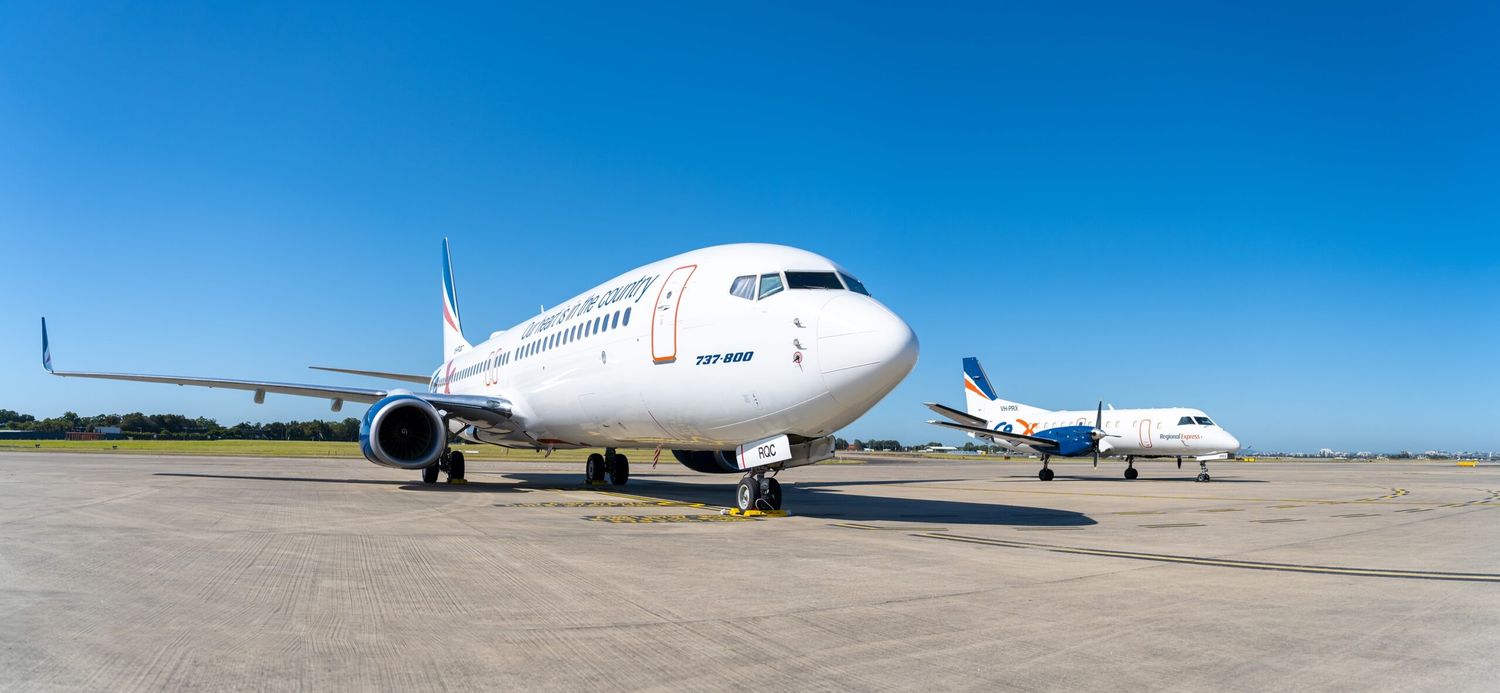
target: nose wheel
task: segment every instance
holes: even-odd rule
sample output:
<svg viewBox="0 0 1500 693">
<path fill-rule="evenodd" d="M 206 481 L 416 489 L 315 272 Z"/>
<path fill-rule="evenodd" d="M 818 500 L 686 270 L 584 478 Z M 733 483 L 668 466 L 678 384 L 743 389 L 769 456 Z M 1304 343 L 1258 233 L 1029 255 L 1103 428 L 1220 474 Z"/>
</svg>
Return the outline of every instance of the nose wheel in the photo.
<svg viewBox="0 0 1500 693">
<path fill-rule="evenodd" d="M 1206 460 L 1200 460 L 1200 472 L 1196 479 L 1197 482 L 1210 482 L 1210 476 L 1207 470 Z"/>
<path fill-rule="evenodd" d="M 742 512 L 754 510 L 765 511 L 782 510 L 783 496 L 781 486 L 775 478 L 763 474 L 747 475 L 741 479 L 736 488 L 736 507 Z"/>
</svg>

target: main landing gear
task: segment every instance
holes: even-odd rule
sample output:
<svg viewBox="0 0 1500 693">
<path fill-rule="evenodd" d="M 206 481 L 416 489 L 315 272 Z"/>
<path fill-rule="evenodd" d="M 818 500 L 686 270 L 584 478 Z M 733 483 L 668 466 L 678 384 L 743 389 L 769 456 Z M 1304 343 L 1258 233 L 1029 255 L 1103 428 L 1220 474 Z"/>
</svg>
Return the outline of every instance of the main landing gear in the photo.
<svg viewBox="0 0 1500 693">
<path fill-rule="evenodd" d="M 422 469 L 422 483 L 427 484 L 437 483 L 440 472 L 447 472 L 449 483 L 464 483 L 465 462 L 463 452 L 445 449 L 444 453 L 439 457 L 438 461 Z"/>
<path fill-rule="evenodd" d="M 1124 478 L 1128 480 L 1133 480 L 1137 478 L 1139 473 L 1133 466 L 1133 457 L 1127 455 L 1127 467 L 1124 473 Z"/>
<path fill-rule="evenodd" d="M 624 455 L 618 454 L 614 448 L 607 448 L 604 455 L 594 454 L 589 455 L 586 462 L 586 482 L 593 484 L 603 484 L 607 475 L 610 485 L 623 485 L 627 483 L 629 478 L 629 465 L 628 458 Z"/>
<path fill-rule="evenodd" d="M 783 497 L 781 486 L 774 477 L 768 477 L 762 472 L 748 474 L 741 479 L 736 490 L 736 506 L 742 512 L 754 510 L 773 511 L 781 509 Z"/>
<path fill-rule="evenodd" d="M 1053 471 L 1048 466 L 1050 456 L 1043 454 L 1042 459 L 1043 468 L 1038 473 L 1038 478 L 1042 481 L 1052 481 L 1055 475 Z"/>
</svg>

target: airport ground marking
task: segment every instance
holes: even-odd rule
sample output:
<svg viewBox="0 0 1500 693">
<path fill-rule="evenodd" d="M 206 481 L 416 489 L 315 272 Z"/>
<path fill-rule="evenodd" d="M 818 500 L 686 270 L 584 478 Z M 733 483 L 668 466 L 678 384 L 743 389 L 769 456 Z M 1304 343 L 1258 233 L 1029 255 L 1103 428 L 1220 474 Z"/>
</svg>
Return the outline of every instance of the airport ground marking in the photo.
<svg viewBox="0 0 1500 693">
<path fill-rule="evenodd" d="M 916 533 L 911 536 L 984 545 L 1071 554 L 1118 558 L 1155 562 L 1244 569 L 1364 577 L 1500 583 L 1500 574 L 1374 569 L 1251 561 L 1087 548 L 970 536 L 947 533 Z"/>
<path fill-rule="evenodd" d="M 1201 527 L 1202 527 L 1207 525 L 1200 523 L 1190 523 L 1171 523 L 1149 524 L 1140 525 L 1141 527 L 1154 529 L 1167 528 Z"/>
<path fill-rule="evenodd" d="M 1378 497 L 1350 499 L 1265 498 L 1248 497 L 1244 498 L 1213 496 L 1187 496 L 1071 491 L 1052 491 L 993 487 L 987 488 L 980 488 L 961 486 L 942 486 L 911 484 L 910 488 L 928 488 L 940 490 L 960 490 L 969 491 L 1072 496 L 1086 496 L 1193 501 L 1209 501 L 1320 504 L 1325 505 L 1378 502 L 1398 498 L 1409 494 L 1408 490 L 1397 488 L 1390 489 L 1391 493 Z M 1434 505 L 1434 502 L 1400 501 L 1404 504 L 1425 505 Z M 993 483 L 1009 483 L 1013 479 L 989 480 Z"/>
</svg>

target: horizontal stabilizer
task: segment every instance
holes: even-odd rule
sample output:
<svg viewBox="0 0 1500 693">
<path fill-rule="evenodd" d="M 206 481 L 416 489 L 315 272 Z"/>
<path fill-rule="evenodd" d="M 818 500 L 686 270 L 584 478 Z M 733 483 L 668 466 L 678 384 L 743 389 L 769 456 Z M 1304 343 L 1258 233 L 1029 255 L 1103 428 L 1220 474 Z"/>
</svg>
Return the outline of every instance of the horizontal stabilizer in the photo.
<svg viewBox="0 0 1500 693">
<path fill-rule="evenodd" d="M 329 367 L 309 366 L 310 369 L 323 371 L 349 374 L 421 384 L 428 384 L 433 380 L 430 376 L 379 371 L 348 369 Z"/>
<path fill-rule="evenodd" d="M 1003 439 L 1007 441 L 1026 445 L 1043 452 L 1056 450 L 1060 447 L 1056 441 L 1041 437 L 990 430 L 983 427 L 945 421 L 938 421 L 934 420 L 927 423 L 997 440 Z"/>
<path fill-rule="evenodd" d="M 981 417 L 972 415 L 938 403 L 930 402 L 924 402 L 924 405 L 936 413 L 942 415 L 960 423 L 981 427 L 986 426 L 988 422 Z"/>
</svg>

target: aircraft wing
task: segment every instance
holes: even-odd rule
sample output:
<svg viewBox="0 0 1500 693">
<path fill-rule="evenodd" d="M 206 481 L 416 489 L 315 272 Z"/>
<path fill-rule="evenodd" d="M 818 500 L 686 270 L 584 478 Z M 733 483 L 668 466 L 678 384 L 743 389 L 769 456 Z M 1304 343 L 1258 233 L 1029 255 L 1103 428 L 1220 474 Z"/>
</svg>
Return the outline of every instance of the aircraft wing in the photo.
<svg viewBox="0 0 1500 693">
<path fill-rule="evenodd" d="M 930 402 L 924 402 L 924 405 L 936 413 L 949 418 L 957 422 L 980 427 L 984 427 L 989 424 L 984 418 L 966 413 L 938 403 Z"/>
<path fill-rule="evenodd" d="M 945 421 L 938 421 L 934 420 L 927 423 L 993 439 L 1026 445 L 1043 452 L 1050 452 L 1058 449 L 1058 442 L 1048 439 L 1034 436 L 991 430 L 983 427 Z"/>
<path fill-rule="evenodd" d="M 425 385 L 432 381 L 432 377 L 418 374 L 408 374 L 380 371 L 362 370 L 315 366 L 309 366 L 310 369 L 323 371 L 343 373 L 377 378 L 409 382 Z"/>
<path fill-rule="evenodd" d="M 45 322 L 43 318 L 43 366 L 49 373 L 55 376 L 157 383 L 250 391 L 256 393 L 257 402 L 261 401 L 266 393 L 332 399 L 334 411 L 338 411 L 344 402 L 373 403 L 391 394 L 408 394 L 404 389 L 380 389 L 250 380 L 166 375 L 136 374 L 53 370 L 49 342 Z M 430 402 L 433 406 L 470 423 L 498 424 L 509 420 L 513 417 L 511 403 L 503 398 L 472 395 L 459 395 L 425 392 L 409 392 L 414 396 Z"/>
</svg>

